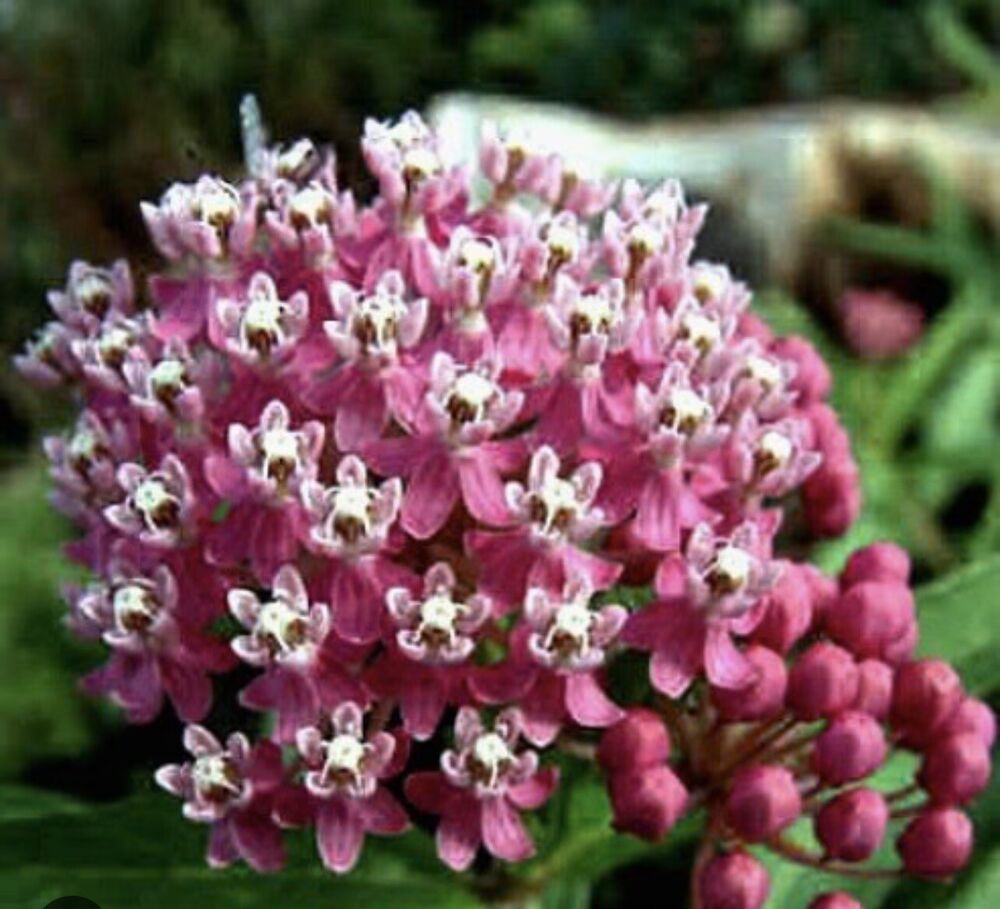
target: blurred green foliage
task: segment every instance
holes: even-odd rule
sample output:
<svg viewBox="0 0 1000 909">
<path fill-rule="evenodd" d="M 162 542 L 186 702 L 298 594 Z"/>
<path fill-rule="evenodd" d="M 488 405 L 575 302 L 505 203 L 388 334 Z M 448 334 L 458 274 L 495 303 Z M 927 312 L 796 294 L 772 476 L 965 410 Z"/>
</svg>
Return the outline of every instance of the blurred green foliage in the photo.
<svg viewBox="0 0 1000 909">
<path fill-rule="evenodd" d="M 8 375 L 6 356 L 44 316 L 43 288 L 60 282 L 69 258 L 127 255 L 142 268 L 149 253 L 136 201 L 157 196 L 169 181 L 234 167 L 238 146 L 235 111 L 242 93 L 255 91 L 277 136 L 309 133 L 337 144 L 346 183 L 361 179 L 355 140 L 364 115 L 389 116 L 445 90 L 514 92 L 631 116 L 850 95 L 865 98 L 922 100 L 962 88 L 974 87 L 985 111 L 995 111 L 1000 82 L 995 50 L 1000 29 L 1000 6 L 987 0 L 673 0 L 523 0 L 398 0 L 382 5 L 356 0 L 0 0 L 0 357 L 0 413 L 8 432 L 0 447 L 0 495 L 0 779 L 20 779 L 44 757 L 85 754 L 107 729 L 103 713 L 76 694 L 75 679 L 94 660 L 59 627 L 58 583 L 70 574 L 57 549 L 68 529 L 44 504 L 44 468 L 23 454 L 29 436 L 62 415 L 49 404 L 44 411 Z M 876 538 L 894 538 L 913 549 L 921 579 L 939 578 L 920 592 L 924 651 L 956 660 L 976 692 L 997 702 L 998 605 L 1000 524 L 998 271 L 995 242 L 943 182 L 930 173 L 933 216 L 921 229 L 841 220 L 824 225 L 822 246 L 933 274 L 948 288 L 923 340 L 906 358 L 887 364 L 860 363 L 815 316 L 780 292 L 763 293 L 760 306 L 779 330 L 806 333 L 820 346 L 835 371 L 837 406 L 852 433 L 865 479 L 866 512 L 849 537 L 805 553 L 835 571 L 849 548 Z M 317 867 L 305 838 L 296 839 L 292 871 L 266 882 L 243 871 L 209 873 L 200 859 L 204 831 L 182 823 L 176 802 L 149 794 L 147 775 L 136 798 L 98 809 L 27 788 L 0 787 L 0 905 L 31 905 L 76 890 L 98 899 L 106 909 L 144 904 L 268 906 L 280 897 L 298 904 L 324 893 L 344 905 L 474 907 L 476 896 L 443 875 L 420 834 L 376 846 L 350 881 L 333 881 Z M 515 882 L 533 909 L 582 909 L 645 899 L 652 880 L 681 902 L 697 818 L 657 848 L 611 835 L 604 792 L 592 779 L 564 789 L 537 822 L 541 855 Z M 972 869 L 953 891 L 882 882 L 862 887 L 868 909 L 979 908 L 1000 896 L 1000 786 L 976 808 L 981 847 Z M 826 880 L 784 864 L 775 868 L 776 905 L 798 909 Z M 642 868 L 633 891 L 623 867 Z M 567 777 L 581 773 L 567 760 Z"/>
</svg>

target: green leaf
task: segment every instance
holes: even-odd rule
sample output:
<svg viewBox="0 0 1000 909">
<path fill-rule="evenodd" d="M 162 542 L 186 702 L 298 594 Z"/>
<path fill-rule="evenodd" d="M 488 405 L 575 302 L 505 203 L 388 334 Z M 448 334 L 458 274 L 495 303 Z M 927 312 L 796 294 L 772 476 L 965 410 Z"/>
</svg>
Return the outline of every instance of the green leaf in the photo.
<svg viewBox="0 0 1000 909">
<path fill-rule="evenodd" d="M 953 663 L 960 672 L 967 687 L 971 692 L 982 695 L 1000 688 L 1000 662 L 996 658 L 997 634 L 1000 624 L 1000 555 L 994 555 L 952 573 L 943 579 L 921 588 L 917 593 L 921 638 L 918 654 L 924 656 L 938 656 Z"/>
<path fill-rule="evenodd" d="M 144 795 L 111 805 L 66 811 L 65 803 L 37 795 L 36 816 L 30 814 L 31 794 L 23 790 L 0 790 L 0 905 L 41 906 L 61 895 L 78 894 L 94 900 L 104 909 L 160 909 L 215 907 L 219 906 L 270 909 L 277 900 L 292 906 L 332 906 L 365 909 L 420 909 L 430 906 L 446 909 L 475 909 L 480 905 L 459 876 L 447 872 L 434 858 L 428 836 L 415 832 L 399 838 L 369 838 L 359 867 L 341 879 L 325 871 L 316 857 L 309 832 L 289 833 L 290 867 L 275 876 L 260 875 L 240 866 L 222 871 L 210 869 L 203 860 L 208 828 L 183 820 L 175 800 L 160 795 Z"/>
</svg>

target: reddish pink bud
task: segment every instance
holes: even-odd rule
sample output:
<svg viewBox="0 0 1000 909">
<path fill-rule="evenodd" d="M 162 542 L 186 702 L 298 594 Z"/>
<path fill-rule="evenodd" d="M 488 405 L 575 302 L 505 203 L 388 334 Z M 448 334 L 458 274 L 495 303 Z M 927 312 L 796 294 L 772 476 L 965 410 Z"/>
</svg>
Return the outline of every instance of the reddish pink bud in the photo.
<svg viewBox="0 0 1000 909">
<path fill-rule="evenodd" d="M 914 620 L 915 610 L 912 594 L 904 584 L 866 581 L 854 585 L 830 608 L 826 616 L 826 628 L 831 637 L 860 658 L 884 658 L 887 647 L 904 635 Z"/>
<path fill-rule="evenodd" d="M 792 773 L 786 767 L 774 765 L 765 765 L 746 768 L 738 773 L 734 779 L 725 804 L 725 821 L 739 837 L 750 842 L 761 842 L 781 832 L 800 816 L 802 808 L 801 798 Z"/>
<path fill-rule="evenodd" d="M 972 732 L 950 736 L 935 742 L 927 752 L 919 776 L 920 783 L 928 792 L 935 803 L 950 805 L 967 803 L 985 789 L 989 781 L 991 770 L 990 752 L 978 733 Z"/>
<path fill-rule="evenodd" d="M 853 552 L 848 559 L 841 575 L 841 582 L 844 589 L 865 581 L 876 581 L 895 582 L 906 584 L 909 579 L 911 563 L 908 553 L 893 542 L 876 542 Z"/>
<path fill-rule="evenodd" d="M 700 909 L 761 909 L 768 897 L 770 886 L 769 873 L 758 860 L 742 849 L 714 857 L 704 868 L 699 878 Z"/>
<path fill-rule="evenodd" d="M 889 809 L 884 797 L 872 789 L 860 788 L 843 793 L 825 803 L 816 816 L 815 831 L 829 858 L 852 862 L 865 861 L 878 849 L 884 837 L 889 818 Z"/>
<path fill-rule="evenodd" d="M 826 783 L 836 786 L 866 777 L 877 769 L 885 760 L 887 753 L 887 744 L 880 724 L 870 714 L 849 710 L 835 717 L 816 741 L 812 757 L 812 764 L 815 771 Z"/>
<path fill-rule="evenodd" d="M 826 613 L 839 597 L 839 587 L 836 581 L 811 564 L 805 564 L 800 569 L 809 586 L 811 598 L 814 624 L 821 622 Z"/>
<path fill-rule="evenodd" d="M 740 689 L 711 688 L 711 698 L 723 719 L 732 722 L 745 722 L 765 720 L 776 716 L 783 708 L 787 684 L 787 670 L 784 660 L 772 650 L 758 645 L 750 645 L 743 653 L 757 671 L 756 679 L 749 687 Z"/>
<path fill-rule="evenodd" d="M 907 872 L 919 876 L 933 878 L 948 878 L 965 866 L 971 854 L 973 843 L 973 828 L 970 820 L 965 814 L 955 808 L 932 808 L 922 813 L 909 824 L 897 841 L 897 846 Z"/>
<path fill-rule="evenodd" d="M 805 519 L 811 534 L 823 538 L 832 538 L 842 535 L 853 525 L 860 513 L 862 503 L 859 473 L 853 460 L 848 457 L 828 460 L 809 476 L 802 488 L 802 500 Z"/>
<path fill-rule="evenodd" d="M 930 741 L 933 735 L 950 717 L 961 703 L 964 693 L 960 677 L 949 664 L 940 660 L 929 659 L 912 662 L 901 667 L 896 675 L 890 712 L 890 719 L 893 725 L 904 734 L 908 742 L 920 747 Z"/>
<path fill-rule="evenodd" d="M 882 360 L 896 357 L 904 353 L 918 341 L 923 329 L 923 312 L 919 306 L 898 296 L 891 291 L 854 288 L 844 292 L 841 304 L 841 312 L 844 334 L 849 346 L 862 358 L 872 360 Z"/>
<path fill-rule="evenodd" d="M 882 650 L 882 659 L 893 666 L 899 666 L 912 660 L 919 640 L 919 629 L 915 619 L 910 619 L 897 639 L 888 643 Z"/>
<path fill-rule="evenodd" d="M 676 775 L 665 764 L 627 770 L 613 774 L 609 782 L 615 829 L 649 841 L 658 841 L 676 824 L 686 808 L 688 793 Z"/>
<path fill-rule="evenodd" d="M 628 710 L 624 718 L 603 732 L 597 754 L 598 763 L 607 773 L 643 768 L 665 763 L 670 753 L 670 739 L 663 719 L 653 711 L 645 708 L 637 708 Z"/>
<path fill-rule="evenodd" d="M 996 740 L 996 720 L 993 710 L 986 704 L 976 698 L 966 697 L 939 730 L 940 736 L 949 736 L 964 733 L 974 733 L 978 735 L 988 749 L 992 748 Z"/>
<path fill-rule="evenodd" d="M 810 721 L 837 714 L 848 707 L 856 699 L 859 683 L 859 671 L 850 653 L 834 644 L 827 642 L 818 642 L 801 655 L 791 669 L 786 700 L 789 707 L 799 719 Z"/>
<path fill-rule="evenodd" d="M 852 705 L 853 709 L 869 714 L 879 721 L 885 721 L 888 717 L 892 694 L 893 680 L 893 672 L 890 666 L 878 660 L 868 659 L 858 663 L 859 677 L 859 684 L 857 696 Z"/>
<path fill-rule="evenodd" d="M 770 350 L 780 357 L 792 361 L 797 368 L 790 387 L 799 394 L 799 401 L 803 404 L 810 404 L 826 398 L 831 388 L 831 374 L 825 362 L 810 342 L 799 336 L 786 336 L 775 341 Z"/>
<path fill-rule="evenodd" d="M 767 597 L 767 608 L 763 619 L 752 635 L 753 640 L 780 653 L 786 653 L 811 627 L 813 617 L 812 590 L 804 572 L 789 564 L 783 572 L 780 580 Z"/>
<path fill-rule="evenodd" d="M 863 905 L 853 897 L 843 892 L 832 892 L 818 897 L 809 905 L 808 909 L 864 909 Z"/>
</svg>

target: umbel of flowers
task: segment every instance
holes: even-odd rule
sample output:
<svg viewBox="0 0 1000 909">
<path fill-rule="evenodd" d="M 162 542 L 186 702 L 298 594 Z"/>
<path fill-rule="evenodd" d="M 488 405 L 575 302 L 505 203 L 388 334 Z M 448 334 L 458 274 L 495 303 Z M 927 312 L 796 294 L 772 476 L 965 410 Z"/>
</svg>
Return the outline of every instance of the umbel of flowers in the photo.
<svg viewBox="0 0 1000 909">
<path fill-rule="evenodd" d="M 687 203 L 679 184 L 600 183 L 520 136 L 484 131 L 478 172 L 442 158 L 435 135 L 415 113 L 392 123 L 367 123 L 361 146 L 379 193 L 364 205 L 337 184 L 333 153 L 308 141 L 251 148 L 249 175 L 236 184 L 208 174 L 141 207 L 164 268 L 137 288 L 126 265 L 73 264 L 65 289 L 49 295 L 54 315 L 17 361 L 30 380 L 71 390 L 81 410 L 73 430 L 46 441 L 56 504 L 82 529 L 69 554 L 93 573 L 93 582 L 68 592 L 70 628 L 107 646 L 108 660 L 83 682 L 142 724 L 169 704 L 184 723 L 189 762 L 161 767 L 156 781 L 183 800 L 184 816 L 209 828 L 208 862 L 274 871 L 283 864 L 283 827 L 312 825 L 321 861 L 334 872 L 350 871 L 369 836 L 394 836 L 414 824 L 435 830 L 440 860 L 461 871 L 483 854 L 518 863 L 536 851 L 524 816 L 543 809 L 558 784 L 555 751 L 597 761 L 621 833 L 659 840 L 688 812 L 702 812 L 706 830 L 691 884 L 699 909 L 759 909 L 770 888 L 760 848 L 824 870 L 950 877 L 968 861 L 973 835 L 963 808 L 988 780 L 994 718 L 945 663 L 913 659 L 918 633 L 906 554 L 888 542 L 855 552 L 838 579 L 778 554 L 776 541 L 841 535 L 860 510 L 858 474 L 846 433 L 826 401 L 831 376 L 803 338 L 777 338 L 750 308 L 750 292 L 722 265 L 694 257 L 705 208 Z M 240 703 L 268 720 L 224 737 L 204 726 L 222 677 L 242 664 Z M 626 650 L 648 655 L 649 696 L 624 702 L 609 680 Z M 913 785 L 889 793 L 865 782 L 898 749 L 921 755 Z M 799 818 L 812 821 L 819 850 L 804 849 L 786 831 Z M 865 864 L 889 837 L 898 847 L 892 864 Z M 815 909 L 856 907 L 846 894 L 827 894 Z M 650 591 L 621 606 L 618 585 Z"/>
</svg>

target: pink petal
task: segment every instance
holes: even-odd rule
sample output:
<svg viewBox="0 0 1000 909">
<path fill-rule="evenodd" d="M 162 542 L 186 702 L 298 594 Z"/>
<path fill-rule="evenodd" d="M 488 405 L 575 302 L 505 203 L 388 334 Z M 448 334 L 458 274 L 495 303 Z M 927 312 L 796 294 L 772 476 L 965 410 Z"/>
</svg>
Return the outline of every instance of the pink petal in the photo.
<svg viewBox="0 0 1000 909">
<path fill-rule="evenodd" d="M 756 676 L 756 668 L 735 645 L 728 629 L 720 625 L 711 625 L 708 630 L 704 653 L 705 670 L 710 682 L 720 688 L 735 689 L 744 688 L 752 684 Z"/>
<path fill-rule="evenodd" d="M 356 568 L 349 566 L 340 566 L 334 574 L 330 594 L 333 611 L 333 625 L 339 635 L 351 642 L 358 643 L 366 643 L 374 640 L 378 637 L 382 604 L 377 592 L 366 578 Z"/>
<path fill-rule="evenodd" d="M 285 856 L 280 830 L 266 818 L 255 814 L 241 813 L 232 817 L 229 825 L 234 844 L 242 858 L 254 869 L 261 872 L 274 872 L 280 870 L 284 863 Z"/>
<path fill-rule="evenodd" d="M 180 719 L 186 723 L 199 722 L 207 715 L 212 704 L 213 692 L 212 685 L 207 675 L 199 669 L 185 666 L 170 660 L 164 660 L 161 667 L 164 686 Z"/>
<path fill-rule="evenodd" d="M 365 826 L 368 831 L 385 835 L 390 835 L 402 833 L 409 827 L 409 819 L 405 810 L 395 798 L 385 788 L 380 786 L 370 798 L 359 803 L 358 807 L 362 814 Z"/>
<path fill-rule="evenodd" d="M 417 772 L 409 775 L 405 783 L 405 793 L 409 802 L 421 811 L 432 814 L 441 814 L 446 813 L 451 800 L 457 790 L 448 783 L 441 772 Z"/>
<path fill-rule="evenodd" d="M 459 486 L 458 475 L 450 454 L 443 450 L 423 460 L 413 473 L 407 486 L 401 513 L 401 523 L 405 530 L 418 539 L 426 539 L 434 535 L 445 523 L 459 497 Z"/>
<path fill-rule="evenodd" d="M 484 456 L 472 454 L 459 461 L 459 475 L 463 499 L 470 513 L 476 518 L 485 523 L 501 526 L 511 523 L 512 516 L 506 502 L 503 483 L 499 475 Z"/>
<path fill-rule="evenodd" d="M 317 813 L 316 824 L 316 837 L 318 849 L 324 865 L 335 872 L 344 873 L 352 869 L 360 856 L 364 838 L 364 828 L 362 819 L 341 797 L 334 797 L 323 802 Z"/>
<path fill-rule="evenodd" d="M 573 673 L 566 680 L 566 706 L 573 719 L 583 727 L 603 728 L 616 722 L 624 716 L 623 711 L 608 698 L 592 673 Z"/>
<path fill-rule="evenodd" d="M 230 833 L 230 826 L 228 822 L 222 821 L 212 825 L 205 859 L 211 868 L 222 868 L 230 866 L 240 857 Z"/>
<path fill-rule="evenodd" d="M 661 552 L 678 549 L 681 528 L 679 511 L 681 490 L 677 487 L 683 485 L 683 479 L 672 471 L 658 473 L 647 480 L 639 497 L 634 527 L 635 534 L 648 548 Z"/>
<path fill-rule="evenodd" d="M 485 846 L 494 856 L 510 862 L 519 862 L 531 857 L 534 853 L 534 846 L 517 811 L 505 797 L 492 797 L 482 801 L 482 835 Z"/>
<path fill-rule="evenodd" d="M 482 841 L 481 826 L 481 808 L 474 798 L 470 797 L 456 810 L 450 811 L 442 817 L 437 829 L 436 840 L 439 857 L 447 866 L 456 871 L 464 871 L 471 865 Z"/>
<path fill-rule="evenodd" d="M 524 782 L 510 788 L 507 793 L 508 798 L 514 805 L 523 810 L 534 810 L 540 807 L 548 800 L 558 783 L 559 773 L 557 768 L 546 767 Z"/>
<path fill-rule="evenodd" d="M 405 729 L 415 738 L 422 741 L 429 739 L 436 729 L 446 705 L 446 692 L 443 684 L 431 674 L 412 681 L 402 690 L 400 697 Z"/>
</svg>

